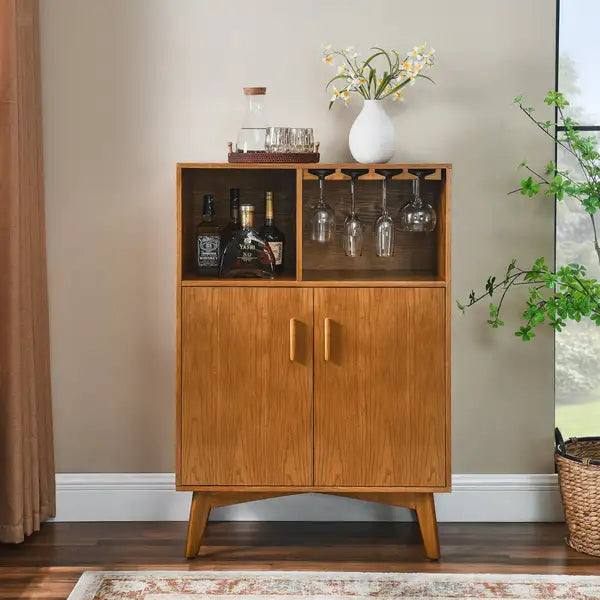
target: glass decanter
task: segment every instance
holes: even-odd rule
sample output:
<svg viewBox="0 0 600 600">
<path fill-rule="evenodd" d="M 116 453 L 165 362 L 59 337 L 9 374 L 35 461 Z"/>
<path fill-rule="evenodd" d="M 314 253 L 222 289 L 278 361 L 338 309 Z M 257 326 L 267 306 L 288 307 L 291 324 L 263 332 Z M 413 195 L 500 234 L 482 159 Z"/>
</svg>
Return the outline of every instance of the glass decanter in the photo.
<svg viewBox="0 0 600 600">
<path fill-rule="evenodd" d="M 241 277 L 255 277 L 273 279 L 275 270 L 275 259 L 268 243 L 260 237 L 254 229 L 254 205 L 242 204 L 240 208 L 240 222 L 241 228 L 233 233 L 222 254 L 220 266 L 220 276 L 232 278 Z"/>
<path fill-rule="evenodd" d="M 336 171 L 333 169 L 309 169 L 309 173 L 313 174 L 319 177 L 319 189 L 320 195 L 318 203 L 313 208 L 313 212 L 310 220 L 311 240 L 321 243 L 327 243 L 333 240 L 335 229 L 335 213 L 332 207 L 324 201 L 324 179 Z"/>
<path fill-rule="evenodd" d="M 363 239 L 363 226 L 357 214 L 355 206 L 356 196 L 356 181 L 362 175 L 368 173 L 368 169 L 341 169 L 342 173 L 351 177 L 351 213 L 346 219 L 344 225 L 343 245 L 346 256 L 357 257 L 362 255 Z"/>
<path fill-rule="evenodd" d="M 409 169 L 408 171 L 417 177 L 413 181 L 413 192 L 414 196 L 413 200 L 404 206 L 400 212 L 400 225 L 402 230 L 413 232 L 430 232 L 434 230 L 436 225 L 437 219 L 436 213 L 432 206 L 421 198 L 421 184 L 424 177 L 435 172 L 435 169 Z"/>
<path fill-rule="evenodd" d="M 241 153 L 252 152 L 262 152 L 266 151 L 265 145 L 266 141 L 266 133 L 268 124 L 265 111 L 265 103 L 266 87 L 247 87 L 243 90 L 247 100 L 247 107 L 245 116 L 238 134 L 236 146 L 236 151 Z"/>
<path fill-rule="evenodd" d="M 403 169 L 376 169 L 375 172 L 384 177 L 382 184 L 382 211 L 374 226 L 376 255 L 379 257 L 391 257 L 394 253 L 395 226 L 392 218 L 387 209 L 387 188 L 388 182 L 393 176 L 401 173 Z"/>
</svg>

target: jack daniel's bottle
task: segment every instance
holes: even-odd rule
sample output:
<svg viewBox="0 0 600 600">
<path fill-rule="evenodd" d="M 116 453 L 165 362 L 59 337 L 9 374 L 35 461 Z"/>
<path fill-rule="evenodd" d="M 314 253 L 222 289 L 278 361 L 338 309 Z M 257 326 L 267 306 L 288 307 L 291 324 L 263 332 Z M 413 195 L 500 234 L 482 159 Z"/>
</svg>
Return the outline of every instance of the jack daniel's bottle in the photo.
<svg viewBox="0 0 600 600">
<path fill-rule="evenodd" d="M 219 270 L 219 263 L 221 255 L 221 240 L 224 227 L 222 223 L 214 218 L 214 195 L 208 194 L 204 196 L 203 211 L 203 219 L 197 227 L 197 264 L 199 273 L 205 275 L 217 275 Z"/>
<path fill-rule="evenodd" d="M 245 204 L 240 206 L 240 229 L 235 232 L 222 253 L 220 272 L 221 277 L 254 277 L 274 279 L 275 259 L 268 243 L 262 239 L 254 229 L 254 206 Z"/>
</svg>

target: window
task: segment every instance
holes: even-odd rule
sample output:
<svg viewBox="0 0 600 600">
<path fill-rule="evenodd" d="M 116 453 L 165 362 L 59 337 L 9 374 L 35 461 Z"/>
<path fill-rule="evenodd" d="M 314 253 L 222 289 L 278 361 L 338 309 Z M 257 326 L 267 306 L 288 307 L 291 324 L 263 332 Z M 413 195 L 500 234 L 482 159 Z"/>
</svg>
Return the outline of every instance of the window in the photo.
<svg viewBox="0 0 600 600">
<path fill-rule="evenodd" d="M 567 113 L 581 124 L 581 129 L 600 137 L 600 61 L 596 60 L 600 53 L 600 38 L 597 33 L 600 20 L 600 2 L 596 0 L 559 0 L 557 49 L 558 67 L 558 89 L 566 95 L 571 104 Z M 569 322 L 564 331 L 556 333 L 555 342 L 556 423 L 565 436 L 600 435 L 600 328 L 587 321 L 579 323 Z M 600 279 L 600 262 L 593 246 L 593 232 L 590 216 L 573 200 L 567 199 L 556 204 L 556 267 L 573 262 L 586 264 L 590 276 Z M 560 152 L 560 147 L 556 158 L 560 169 L 567 169 L 577 177 L 577 168 L 566 152 Z M 600 228 L 600 215 L 596 215 L 596 224 Z"/>
</svg>

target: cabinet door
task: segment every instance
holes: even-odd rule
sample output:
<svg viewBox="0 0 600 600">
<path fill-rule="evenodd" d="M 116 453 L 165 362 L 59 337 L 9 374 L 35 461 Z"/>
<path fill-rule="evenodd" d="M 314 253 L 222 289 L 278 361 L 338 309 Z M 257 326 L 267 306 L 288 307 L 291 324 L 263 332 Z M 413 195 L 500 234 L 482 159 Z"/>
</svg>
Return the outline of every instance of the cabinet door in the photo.
<svg viewBox="0 0 600 600">
<path fill-rule="evenodd" d="M 439 288 L 349 289 L 315 289 L 315 484 L 337 486 L 445 486 L 445 291 Z"/>
<path fill-rule="evenodd" d="M 313 350 L 312 290 L 285 288 L 190 288 L 182 289 L 181 356 L 181 485 L 310 485 L 312 481 L 312 416 Z"/>
</svg>

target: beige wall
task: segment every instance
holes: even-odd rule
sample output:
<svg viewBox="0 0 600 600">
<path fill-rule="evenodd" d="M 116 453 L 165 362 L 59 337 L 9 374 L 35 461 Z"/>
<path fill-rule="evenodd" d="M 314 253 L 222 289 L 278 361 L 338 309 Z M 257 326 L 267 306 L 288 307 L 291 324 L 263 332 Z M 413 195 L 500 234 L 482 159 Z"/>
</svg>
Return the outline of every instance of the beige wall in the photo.
<svg viewBox="0 0 600 600">
<path fill-rule="evenodd" d="M 326 161 L 348 160 L 347 133 L 360 104 L 328 111 L 324 85 L 330 70 L 320 62 L 320 43 L 407 48 L 424 40 L 436 47 L 435 87 L 424 82 L 408 91 L 405 105 L 388 107 L 398 130 L 396 161 L 453 162 L 453 294 L 462 298 L 493 269 L 501 270 L 512 256 L 528 260 L 553 251 L 553 206 L 505 194 L 517 183 L 516 166 L 524 156 L 543 164 L 554 152 L 510 104 L 519 92 L 538 102 L 554 83 L 554 6 L 547 0 L 432 0 L 425 4 L 403 0 L 210 1 L 206 0 L 41 0 L 47 215 L 53 385 L 57 462 L 59 472 L 172 471 L 174 467 L 175 247 L 174 177 L 176 161 L 224 161 L 227 141 L 233 139 L 243 111 L 242 85 L 267 85 L 272 122 L 314 126 Z M 459 473 L 548 472 L 551 468 L 551 437 L 553 422 L 553 346 L 550 334 L 527 346 L 507 332 L 488 331 L 482 309 L 465 317 L 453 316 L 453 471 Z M 506 311 L 513 326 L 517 306 L 513 301 Z"/>
</svg>

